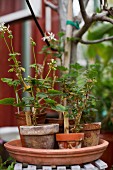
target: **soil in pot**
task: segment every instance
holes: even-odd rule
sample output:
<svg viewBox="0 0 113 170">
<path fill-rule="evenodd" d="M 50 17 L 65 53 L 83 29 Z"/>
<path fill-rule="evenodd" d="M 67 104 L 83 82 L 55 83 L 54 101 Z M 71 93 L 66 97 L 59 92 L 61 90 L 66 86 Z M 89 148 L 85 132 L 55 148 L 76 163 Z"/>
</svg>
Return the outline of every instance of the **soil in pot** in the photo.
<svg viewBox="0 0 113 170">
<path fill-rule="evenodd" d="M 20 133 L 23 137 L 25 142 L 25 146 L 29 148 L 44 149 L 54 149 L 55 145 L 55 134 L 59 132 L 59 124 L 42 124 L 44 125 L 34 126 L 20 126 Z"/>
<path fill-rule="evenodd" d="M 83 147 L 95 146 L 99 144 L 99 137 L 100 133 L 101 123 L 99 122 L 96 123 L 86 124 L 83 125 L 84 139 L 83 143 Z"/>
<path fill-rule="evenodd" d="M 81 148 L 84 137 L 84 133 L 71 133 L 67 134 L 64 133 L 60 134 L 56 134 L 56 140 L 58 143 L 59 149 L 70 149 L 77 148 Z"/>
</svg>

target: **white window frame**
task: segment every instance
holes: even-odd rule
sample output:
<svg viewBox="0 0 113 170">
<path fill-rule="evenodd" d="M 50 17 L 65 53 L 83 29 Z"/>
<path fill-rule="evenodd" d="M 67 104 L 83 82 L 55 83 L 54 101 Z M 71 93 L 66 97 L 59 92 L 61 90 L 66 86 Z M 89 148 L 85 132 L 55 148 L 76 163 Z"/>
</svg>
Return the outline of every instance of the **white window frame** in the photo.
<svg viewBox="0 0 113 170">
<path fill-rule="evenodd" d="M 25 5 L 25 9 L 20 10 L 9 14 L 3 15 L 5 16 L 0 16 L 0 23 L 4 22 L 7 23 L 11 23 L 16 21 L 28 19 L 32 18 L 32 16 L 30 10 L 29 10 L 27 5 Z M 29 0 L 29 1 L 31 5 L 33 10 L 36 17 L 41 17 L 42 13 L 42 0 Z"/>
</svg>

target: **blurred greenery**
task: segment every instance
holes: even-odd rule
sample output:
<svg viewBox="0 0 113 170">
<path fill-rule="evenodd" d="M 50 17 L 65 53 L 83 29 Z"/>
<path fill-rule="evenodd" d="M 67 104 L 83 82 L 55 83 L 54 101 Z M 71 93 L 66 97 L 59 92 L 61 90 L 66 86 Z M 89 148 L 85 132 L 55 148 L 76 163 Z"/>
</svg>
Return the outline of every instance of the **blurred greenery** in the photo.
<svg viewBox="0 0 113 170">
<path fill-rule="evenodd" d="M 105 130 L 109 131 L 113 131 L 113 40 L 109 41 L 95 44 L 91 44 L 87 46 L 86 50 L 85 55 L 87 55 L 87 65 L 89 65 L 91 63 L 95 64 L 96 69 L 98 73 L 97 76 L 97 82 L 94 91 L 94 93 L 98 99 L 97 108 L 98 111 L 96 120 L 102 122 L 102 129 Z M 97 40 L 106 37 L 113 36 L 113 25 L 104 23 L 105 24 L 94 24 L 88 32 L 87 37 L 88 40 Z"/>
<path fill-rule="evenodd" d="M 15 159 L 14 161 L 13 158 L 9 157 L 5 162 L 3 162 L 1 156 L 0 157 L 0 170 L 14 170 Z M 10 166 L 9 164 L 10 162 Z"/>
</svg>

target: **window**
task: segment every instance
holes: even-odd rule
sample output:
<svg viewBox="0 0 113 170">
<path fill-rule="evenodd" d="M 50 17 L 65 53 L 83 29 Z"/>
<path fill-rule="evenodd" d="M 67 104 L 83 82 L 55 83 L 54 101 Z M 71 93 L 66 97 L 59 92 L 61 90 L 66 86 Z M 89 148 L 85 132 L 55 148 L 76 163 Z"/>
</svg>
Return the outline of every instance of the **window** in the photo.
<svg viewBox="0 0 113 170">
<path fill-rule="evenodd" d="M 32 17 L 31 13 L 29 9 L 25 0 L 23 1 L 24 0 L 19 1 L 21 0 L 16 0 L 17 4 L 20 3 L 22 3 L 22 9 L 17 10 L 17 11 L 6 14 L 0 17 L 0 23 L 2 22 L 9 23 L 25 19 L 28 19 Z M 42 3 L 41 5 L 42 1 L 40 0 L 29 0 L 30 3 L 34 12 L 36 17 L 41 17 L 41 9 Z M 11 5 L 12 1 L 11 3 L 11 0 L 6 0 L 7 2 L 5 3 L 2 3 L 2 0 L 1 3 L 2 4 L 4 5 L 5 4 L 5 9 L 7 10 L 6 7 L 7 4 L 9 8 L 10 6 L 9 7 L 8 3 Z M 15 2 L 14 0 L 13 2 Z"/>
</svg>

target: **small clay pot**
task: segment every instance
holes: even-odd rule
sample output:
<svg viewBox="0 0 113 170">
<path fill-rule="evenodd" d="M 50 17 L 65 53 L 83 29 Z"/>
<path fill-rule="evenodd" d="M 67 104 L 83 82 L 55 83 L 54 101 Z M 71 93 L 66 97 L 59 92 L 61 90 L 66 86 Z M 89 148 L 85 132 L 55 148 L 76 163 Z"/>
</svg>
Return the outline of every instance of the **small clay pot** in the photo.
<svg viewBox="0 0 113 170">
<path fill-rule="evenodd" d="M 63 119 L 55 118 L 51 117 L 53 118 L 46 118 L 45 123 L 49 124 L 50 123 L 58 123 L 59 125 L 59 133 L 63 133 L 64 131 L 64 120 Z M 73 119 L 69 119 L 69 122 L 70 126 L 73 126 L 75 122 L 75 120 Z"/>
<path fill-rule="evenodd" d="M 24 138 L 25 146 L 29 148 L 42 149 L 54 149 L 55 145 L 55 134 L 59 132 L 59 124 L 41 124 L 38 126 L 20 126 L 20 133 L 23 137 Z"/>
<path fill-rule="evenodd" d="M 20 133 L 20 126 L 22 126 L 26 125 L 26 118 L 25 113 L 26 112 L 23 111 L 19 112 L 19 114 L 16 112 L 15 114 L 17 122 L 17 124 L 19 131 L 21 142 L 23 147 L 27 146 L 26 145 L 23 137 Z M 46 117 L 46 113 L 40 113 L 42 114 L 37 114 L 37 119 L 36 117 L 37 124 L 44 124 L 45 122 Z M 32 118 L 32 115 L 31 116 Z"/>
<path fill-rule="evenodd" d="M 83 145 L 84 147 L 95 146 L 99 144 L 99 138 L 101 126 L 101 123 L 99 122 L 95 123 L 85 124 L 83 126 L 84 138 Z"/>
<path fill-rule="evenodd" d="M 26 125 L 26 118 L 25 113 L 26 112 L 23 111 L 19 112 L 19 115 L 16 111 L 15 115 L 17 120 L 17 124 L 20 126 Z M 41 113 L 36 115 L 36 120 L 37 124 L 44 124 L 45 122 L 46 117 L 46 113 Z M 32 112 L 31 114 L 31 120 L 32 118 Z"/>
<path fill-rule="evenodd" d="M 56 140 L 58 143 L 59 149 L 70 149 L 77 148 L 81 148 L 84 137 L 84 133 L 71 133 L 67 134 L 64 133 L 60 134 L 56 134 Z"/>
</svg>

